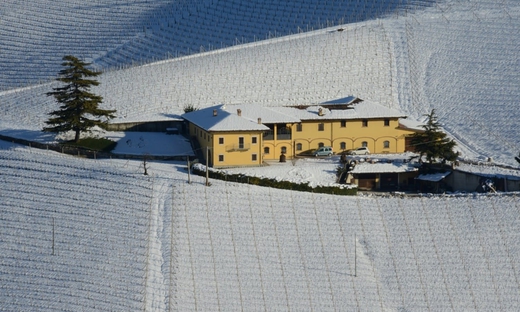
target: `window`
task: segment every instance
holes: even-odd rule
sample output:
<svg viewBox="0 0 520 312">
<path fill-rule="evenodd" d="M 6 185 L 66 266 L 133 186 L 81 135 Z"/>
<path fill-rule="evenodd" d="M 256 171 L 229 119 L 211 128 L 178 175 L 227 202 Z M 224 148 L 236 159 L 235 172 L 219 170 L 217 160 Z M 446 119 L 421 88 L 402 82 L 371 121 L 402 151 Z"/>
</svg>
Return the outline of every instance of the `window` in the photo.
<svg viewBox="0 0 520 312">
<path fill-rule="evenodd" d="M 384 126 L 390 126 L 390 120 L 388 119 L 384 119 Z"/>
<path fill-rule="evenodd" d="M 296 125 L 296 130 L 297 132 L 301 132 L 302 130 L 302 124 L 300 123 Z"/>
<path fill-rule="evenodd" d="M 320 123 L 319 125 L 318 123 L 318 131 L 324 131 L 324 123 Z"/>
<path fill-rule="evenodd" d="M 264 147 L 264 154 L 269 154 L 270 152 L 270 148 L 268 147 Z"/>
<path fill-rule="evenodd" d="M 243 137 L 239 137 L 239 141 L 238 145 L 239 149 L 244 149 L 244 139 Z"/>
<path fill-rule="evenodd" d="M 324 146 L 324 143 L 320 142 L 318 145 L 319 148 Z"/>
<path fill-rule="evenodd" d="M 220 145 L 224 144 L 224 138 L 223 137 L 219 137 L 219 144 L 222 144 Z"/>
<path fill-rule="evenodd" d="M 257 137 L 252 137 L 252 144 L 257 144 Z"/>
<path fill-rule="evenodd" d="M 346 126 L 346 120 L 341 120 L 340 125 L 340 127 L 345 128 Z"/>
<path fill-rule="evenodd" d="M 302 149 L 302 144 L 301 143 L 297 143 L 296 145 L 296 149 L 297 151 L 301 151 Z"/>
<path fill-rule="evenodd" d="M 204 136 L 203 136 L 205 140 L 206 138 L 206 133 L 204 131 Z"/>
<path fill-rule="evenodd" d="M 224 155 L 219 155 L 218 158 L 219 162 L 223 162 L 224 160 Z"/>
<path fill-rule="evenodd" d="M 368 143 L 365 141 L 362 142 L 362 147 L 368 147 Z"/>
<path fill-rule="evenodd" d="M 388 141 L 384 141 L 383 144 L 384 149 L 385 148 L 389 148 L 390 146 L 390 142 Z"/>
<path fill-rule="evenodd" d="M 257 154 L 252 154 L 252 161 L 257 161 Z"/>
<path fill-rule="evenodd" d="M 340 149 L 342 149 L 342 150 L 346 149 L 346 143 L 345 142 L 341 142 L 340 145 Z"/>
<path fill-rule="evenodd" d="M 282 147 L 281 148 L 281 153 L 284 154 L 287 152 L 287 148 L 284 146 Z"/>
<path fill-rule="evenodd" d="M 362 122 L 362 126 L 364 127 L 368 127 L 368 120 L 367 119 L 363 119 Z"/>
</svg>

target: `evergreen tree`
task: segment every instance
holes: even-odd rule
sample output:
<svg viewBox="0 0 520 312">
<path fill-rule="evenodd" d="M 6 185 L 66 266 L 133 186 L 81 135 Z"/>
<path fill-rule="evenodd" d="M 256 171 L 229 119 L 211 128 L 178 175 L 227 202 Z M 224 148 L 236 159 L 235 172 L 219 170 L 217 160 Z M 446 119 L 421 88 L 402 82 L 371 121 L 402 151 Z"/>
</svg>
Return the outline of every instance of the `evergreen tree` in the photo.
<svg viewBox="0 0 520 312">
<path fill-rule="evenodd" d="M 88 131 L 94 126 L 105 127 L 109 119 L 114 118 L 115 110 L 107 110 L 99 109 L 98 106 L 102 101 L 102 97 L 89 92 L 91 87 L 99 85 L 98 81 L 86 78 L 91 77 L 96 77 L 102 73 L 85 68 L 91 63 L 86 63 L 73 56 L 68 55 L 63 57 L 63 62 L 62 64 L 65 68 L 59 72 L 59 76 L 56 80 L 65 84 L 63 87 L 53 88 L 54 92 L 48 92 L 47 96 L 54 96 L 57 102 L 61 104 L 60 109 L 48 114 L 52 117 L 45 123 L 51 127 L 44 127 L 44 131 L 59 133 L 71 130 L 75 132 L 75 142 L 79 142 L 80 133 Z M 98 119 L 104 117 L 104 120 Z"/>
<path fill-rule="evenodd" d="M 440 130 L 440 125 L 437 120 L 437 116 L 435 114 L 435 110 L 433 109 L 430 114 L 425 114 L 428 119 L 426 125 L 423 124 L 424 132 L 417 132 L 412 136 L 411 143 L 417 153 L 419 153 L 419 160 L 425 155 L 428 163 L 432 163 L 439 159 L 443 162 L 456 160 L 459 153 L 452 151 L 456 144 L 454 140 L 448 138 L 446 134 Z"/>
</svg>

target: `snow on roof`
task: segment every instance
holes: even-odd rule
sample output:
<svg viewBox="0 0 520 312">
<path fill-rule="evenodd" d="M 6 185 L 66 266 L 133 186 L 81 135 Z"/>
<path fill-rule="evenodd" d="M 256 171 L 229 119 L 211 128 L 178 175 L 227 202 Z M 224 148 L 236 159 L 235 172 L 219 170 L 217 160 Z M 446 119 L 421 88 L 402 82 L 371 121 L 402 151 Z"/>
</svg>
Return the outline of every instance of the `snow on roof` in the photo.
<svg viewBox="0 0 520 312">
<path fill-rule="evenodd" d="M 507 168 L 491 165 L 477 165 L 464 163 L 460 163 L 455 170 L 463 172 L 470 173 L 484 177 L 489 177 L 506 178 L 510 180 L 520 180 L 520 170 L 515 169 L 511 168 Z"/>
<path fill-rule="evenodd" d="M 208 131 L 227 131 L 250 130 L 270 130 L 257 122 L 259 117 L 262 124 L 283 123 L 295 123 L 305 120 L 327 120 L 350 119 L 381 118 L 396 118 L 407 117 L 403 113 L 372 102 L 363 101 L 346 109 L 330 109 L 318 105 L 310 106 L 305 109 L 301 109 L 296 107 L 263 107 L 259 105 L 226 105 L 222 104 L 202 109 L 182 115 L 185 119 Z M 216 110 L 216 116 L 213 115 Z"/>
<path fill-rule="evenodd" d="M 391 163 L 362 163 L 355 166 L 351 173 L 355 174 L 378 173 L 396 173 L 413 172 L 419 170 L 411 164 L 407 163 L 397 162 L 393 162 Z"/>
<path fill-rule="evenodd" d="M 424 124 L 416 120 L 403 118 L 399 120 L 400 127 L 401 126 L 408 129 L 415 130 L 419 130 L 424 131 L 423 125 Z"/>
<path fill-rule="evenodd" d="M 259 131 L 270 130 L 267 126 L 260 124 L 256 121 L 253 121 L 247 118 L 237 116 L 235 112 L 231 112 L 226 109 L 225 105 L 222 104 L 187 113 L 182 115 L 183 118 L 203 129 L 207 131 Z"/>
<path fill-rule="evenodd" d="M 438 182 L 445 178 L 446 177 L 452 173 L 450 172 L 445 172 L 441 173 L 425 174 L 423 174 L 419 175 L 416 179 L 424 181 Z"/>
<path fill-rule="evenodd" d="M 348 96 L 348 97 L 336 99 L 324 102 L 322 104 L 326 105 L 345 104 L 349 104 L 355 101 L 355 100 L 359 100 L 357 97 L 353 96 Z"/>
<path fill-rule="evenodd" d="M 295 116 L 301 120 L 327 120 L 350 119 L 362 119 L 385 118 L 403 118 L 408 117 L 403 113 L 394 109 L 388 108 L 382 105 L 368 101 L 364 101 L 351 105 L 351 108 L 345 109 L 331 109 L 323 107 L 319 105 L 310 106 L 305 109 L 300 109 L 296 107 L 282 107 L 272 108 L 287 115 Z M 321 108 L 322 115 L 318 114 Z"/>
<path fill-rule="evenodd" d="M 224 109 L 230 113 L 238 114 L 238 110 L 241 110 L 241 116 L 254 122 L 258 122 L 258 118 L 261 118 L 261 122 L 264 124 L 281 123 L 296 123 L 301 121 L 293 115 L 289 115 L 271 108 L 263 107 L 259 105 L 244 104 L 242 105 L 226 105 Z"/>
<path fill-rule="evenodd" d="M 146 114 L 142 114 L 135 116 L 125 117 L 127 116 L 118 116 L 116 112 L 116 117 L 110 121 L 111 124 L 124 123 L 135 123 L 150 122 L 173 121 L 181 121 L 183 120 L 181 116 L 177 114 L 154 113 Z"/>
</svg>

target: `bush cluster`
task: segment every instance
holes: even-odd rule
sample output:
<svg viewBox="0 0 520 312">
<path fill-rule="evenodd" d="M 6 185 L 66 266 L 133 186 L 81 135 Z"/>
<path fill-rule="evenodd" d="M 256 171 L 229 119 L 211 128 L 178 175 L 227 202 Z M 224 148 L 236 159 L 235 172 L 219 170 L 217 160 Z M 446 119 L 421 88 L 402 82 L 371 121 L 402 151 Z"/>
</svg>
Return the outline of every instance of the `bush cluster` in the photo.
<svg viewBox="0 0 520 312">
<path fill-rule="evenodd" d="M 314 188 L 307 183 L 296 183 L 288 181 L 281 181 L 271 178 L 263 178 L 243 175 L 241 174 L 228 174 L 224 172 L 210 170 L 208 174 L 210 178 L 219 180 L 250 184 L 254 185 L 298 191 L 330 194 L 339 195 L 357 195 L 357 188 L 343 188 L 332 186 L 318 186 Z M 205 170 L 197 166 L 192 168 L 194 174 L 201 176 L 205 176 L 206 174 Z"/>
</svg>

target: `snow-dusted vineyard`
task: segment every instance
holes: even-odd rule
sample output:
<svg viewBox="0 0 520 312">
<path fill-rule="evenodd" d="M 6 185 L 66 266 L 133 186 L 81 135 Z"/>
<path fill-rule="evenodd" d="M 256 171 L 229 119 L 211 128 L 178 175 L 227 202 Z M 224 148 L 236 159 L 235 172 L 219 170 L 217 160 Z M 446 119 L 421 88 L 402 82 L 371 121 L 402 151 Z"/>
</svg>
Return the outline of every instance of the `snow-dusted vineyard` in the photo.
<svg viewBox="0 0 520 312">
<path fill-rule="evenodd" d="M 497 2 L 481 0 L 478 5 L 462 1 L 450 1 L 413 13 L 351 24 L 261 41 L 126 69 L 107 72 L 100 77 L 101 84 L 95 91 L 103 96 L 106 107 L 118 110 L 118 122 L 169 118 L 181 113 L 185 104 L 203 107 L 221 103 L 240 103 L 269 106 L 305 103 L 317 103 L 353 95 L 404 111 L 413 118 L 418 118 L 435 108 L 445 129 L 457 139 L 462 156 L 472 159 L 492 158 L 497 162 L 512 165 L 520 147 L 520 140 L 517 131 L 520 114 L 518 106 L 520 75 L 518 58 L 520 47 L 520 7 L 517 2 Z M 37 130 L 42 128 L 48 112 L 56 108 L 53 99 L 42 95 L 51 90 L 51 83 L 0 92 L 0 130 L 24 129 Z M 18 111 L 25 111 L 21 120 Z"/>
<path fill-rule="evenodd" d="M 467 311 L 514 311 L 519 309 L 520 201 L 517 194 L 501 195 L 403 198 L 397 197 L 350 197 L 286 191 L 214 180 L 211 187 L 205 187 L 203 177 L 192 177 L 193 183 L 188 185 L 183 163 L 150 163 L 152 176 L 142 177 L 141 162 L 79 159 L 3 143 L 0 151 L 2 188 L 0 258 L 0 310 L 144 310 L 148 311 L 237 310 L 402 311 L 442 310 Z"/>
<path fill-rule="evenodd" d="M 266 43 L 260 42 L 208 53 L 194 57 L 187 57 L 129 69 L 108 72 L 98 78 L 101 84 L 97 89 L 108 107 L 117 108 L 119 121 L 139 120 L 143 116 L 155 115 L 159 118 L 164 118 L 161 114 L 180 114 L 184 105 L 189 103 L 199 107 L 219 103 L 245 103 L 270 106 L 300 103 L 314 103 L 325 100 L 343 97 L 347 94 L 355 94 L 362 98 L 372 100 L 395 107 L 398 98 L 390 70 L 392 64 L 390 46 L 381 26 L 373 22 L 366 25 L 349 26 L 346 31 L 338 32 L 334 29 L 271 40 Z M 7 91 L 2 94 L 5 110 L 1 113 L 3 121 L 19 125 L 19 116 L 13 112 L 21 109 L 30 112 L 24 124 L 40 128 L 46 119 L 45 112 L 50 111 L 55 104 L 52 98 L 41 97 L 51 88 L 51 83 L 22 89 Z M 367 62 L 375 66 L 366 66 Z"/>
<path fill-rule="evenodd" d="M 458 12 L 450 13 L 425 20 L 420 23 L 412 22 L 408 24 L 406 32 L 410 34 L 409 53 L 414 55 L 410 79 L 411 86 L 410 91 L 411 101 L 406 104 L 410 112 L 419 112 L 435 108 L 445 128 L 461 145 L 469 148 L 473 153 L 495 158 L 502 162 L 515 163 L 513 157 L 520 149 L 519 123 L 520 117 L 519 101 L 520 71 L 520 6 L 510 12 L 495 8 L 479 11 L 477 17 L 471 12 Z"/>
<path fill-rule="evenodd" d="M 98 162 L 91 162 L 33 150 L 5 149 L 9 146 L 3 143 L 0 152 L 0 248 L 0 310 L 12 311 L 23 310 L 138 310 L 143 306 L 147 261 L 149 254 L 150 207 L 153 199 L 153 184 L 148 180 Z"/>
<path fill-rule="evenodd" d="M 335 25 L 360 21 L 407 11 L 414 11 L 433 4 L 434 0 L 385 0 L 349 1 L 345 0 L 321 2 L 314 0 L 283 1 L 246 0 L 226 0 L 182 1 L 160 0 L 149 1 L 131 0 L 54 1 L 46 0 L 30 1 L 4 0 L 0 5 L 0 47 L 0 90 L 27 85 L 54 77 L 59 68 L 61 57 L 65 54 L 72 54 L 93 62 L 101 68 L 125 66 L 220 48 Z"/>
<path fill-rule="evenodd" d="M 519 257 L 518 216 L 520 209 L 518 197 L 486 197 L 406 198 L 350 198 L 283 191 L 229 183 L 215 187 L 180 185 L 174 201 L 176 207 L 174 219 L 178 244 L 177 257 L 186 261 L 183 265 L 179 262 L 176 285 L 181 310 L 241 309 L 254 310 L 332 310 L 442 311 L 446 310 L 463 311 L 516 310 L 520 309 Z M 187 197 L 192 188 L 200 189 L 201 196 L 196 198 Z"/>
</svg>

